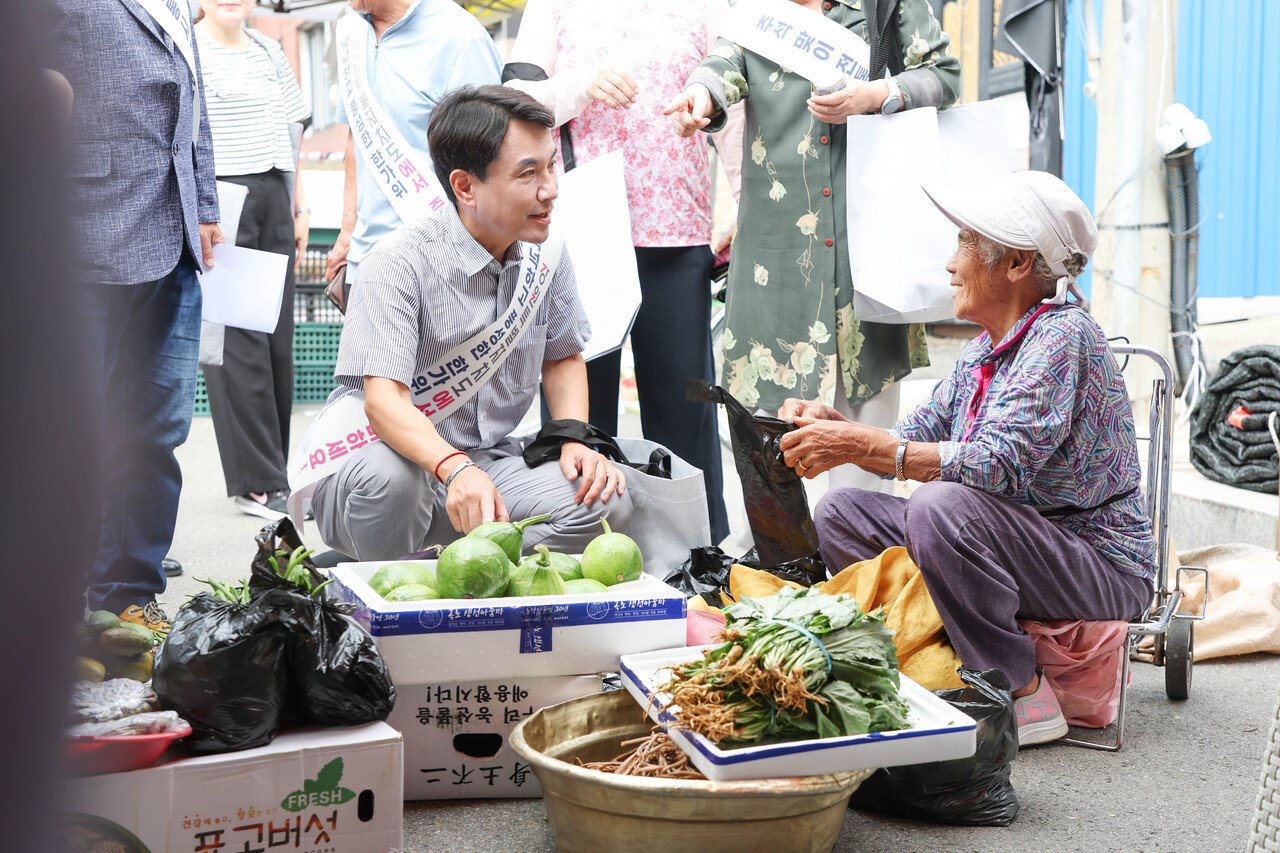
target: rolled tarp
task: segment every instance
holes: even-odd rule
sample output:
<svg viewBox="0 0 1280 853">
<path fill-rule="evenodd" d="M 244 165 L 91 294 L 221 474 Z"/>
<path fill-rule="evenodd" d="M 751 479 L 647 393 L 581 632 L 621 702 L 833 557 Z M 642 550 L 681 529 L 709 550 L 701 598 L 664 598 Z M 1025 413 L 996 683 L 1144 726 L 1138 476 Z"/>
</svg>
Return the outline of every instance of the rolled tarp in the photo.
<svg viewBox="0 0 1280 853">
<path fill-rule="evenodd" d="M 1216 374 L 1193 409 L 1190 425 L 1191 462 L 1205 477 L 1230 485 L 1264 493 L 1276 494 L 1280 477 L 1280 460 L 1266 421 L 1272 412 L 1280 413 L 1280 345 L 1255 345 L 1234 352 L 1222 361 Z"/>
</svg>

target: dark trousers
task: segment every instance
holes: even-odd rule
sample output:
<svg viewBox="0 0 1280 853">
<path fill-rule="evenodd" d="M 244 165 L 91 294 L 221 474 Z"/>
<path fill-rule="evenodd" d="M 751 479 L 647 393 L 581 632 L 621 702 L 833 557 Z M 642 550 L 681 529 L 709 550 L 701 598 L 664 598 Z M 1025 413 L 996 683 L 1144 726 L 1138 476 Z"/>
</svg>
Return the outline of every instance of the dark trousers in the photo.
<svg viewBox="0 0 1280 853">
<path fill-rule="evenodd" d="M 1036 669 L 1033 641 L 1016 620 L 1132 620 L 1153 600 L 1153 582 L 1116 569 L 1103 555 L 1066 527 L 1043 517 L 1030 507 L 956 483 L 937 481 L 921 485 L 910 499 L 851 488 L 828 492 L 814 510 L 821 554 L 829 570 L 836 573 L 854 562 L 873 558 L 889 547 L 904 546 L 920 570 L 952 644 L 965 666 L 978 669 L 998 668 L 1004 671 L 1016 691 L 1030 682 Z"/>
<path fill-rule="evenodd" d="M 185 251 L 176 268 L 162 279 L 133 286 L 85 285 L 83 291 L 87 313 L 86 338 L 94 375 L 85 377 L 91 412 L 100 413 L 104 454 L 103 478 L 104 494 L 98 555 L 88 575 L 87 602 L 89 608 L 119 612 L 132 604 L 144 604 L 165 590 L 166 580 L 161 564 L 172 542 L 182 481 L 181 471 L 174 452 L 188 437 L 195 399 L 202 299 L 194 262 Z"/>
<path fill-rule="evenodd" d="M 294 220 L 286 181 L 294 181 L 294 173 L 274 170 L 265 173 L 219 178 L 248 188 L 236 239 L 237 246 L 289 255 L 289 260 L 279 320 L 274 334 L 226 327 L 222 366 L 204 367 L 208 398 L 228 496 L 275 491 L 288 488 L 286 468 L 293 397 Z"/>
<path fill-rule="evenodd" d="M 643 434 L 704 472 L 713 545 L 726 538 L 730 529 L 723 494 L 722 460 L 715 405 L 686 400 L 686 385 L 693 376 L 715 383 L 710 333 L 710 273 L 713 257 L 707 245 L 686 247 L 639 247 L 635 249 L 643 300 L 630 335 L 634 360 Z M 612 435 L 617 435 L 620 351 L 595 358 L 587 364 L 591 423 Z"/>
</svg>

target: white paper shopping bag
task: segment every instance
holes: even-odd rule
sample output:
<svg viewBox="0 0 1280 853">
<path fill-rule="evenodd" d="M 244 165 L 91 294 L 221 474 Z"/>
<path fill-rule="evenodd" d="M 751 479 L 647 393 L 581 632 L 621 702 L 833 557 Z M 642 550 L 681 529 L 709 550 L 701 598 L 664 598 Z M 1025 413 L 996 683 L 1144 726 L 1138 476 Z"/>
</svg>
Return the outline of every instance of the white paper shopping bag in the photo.
<svg viewBox="0 0 1280 853">
<path fill-rule="evenodd" d="M 920 185 L 955 182 L 973 183 L 1009 172 L 1008 137 L 1003 105 L 995 100 L 953 107 L 940 114 L 933 108 L 914 109 L 891 116 L 858 116 L 848 119 L 847 195 L 849 252 L 855 296 L 855 316 L 858 320 L 891 323 L 931 322 L 952 317 L 952 291 L 945 265 L 955 250 L 957 229 L 927 198 Z"/>
</svg>

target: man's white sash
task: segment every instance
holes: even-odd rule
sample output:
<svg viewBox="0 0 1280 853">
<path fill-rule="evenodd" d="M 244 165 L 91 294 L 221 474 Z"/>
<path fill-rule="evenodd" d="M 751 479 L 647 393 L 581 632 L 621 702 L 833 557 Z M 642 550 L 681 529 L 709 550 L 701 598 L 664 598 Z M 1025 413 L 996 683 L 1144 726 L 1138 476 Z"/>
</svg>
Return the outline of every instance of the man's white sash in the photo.
<svg viewBox="0 0 1280 853">
<path fill-rule="evenodd" d="M 198 141 L 202 94 L 194 52 L 192 21 L 189 5 L 178 0 L 136 0 L 173 41 L 187 64 L 192 82 L 193 96 L 193 145 Z"/>
<path fill-rule="evenodd" d="M 828 87 L 840 79 L 868 81 L 870 57 L 868 44 L 854 33 L 820 13 L 794 3 L 771 0 L 739 0 L 725 18 L 718 35 L 777 63 L 782 67 L 804 77 L 816 86 Z"/>
<path fill-rule="evenodd" d="M 339 19 L 336 29 L 339 87 L 355 147 L 403 223 L 414 222 L 449 203 L 427 157 L 418 152 L 409 144 L 374 98 L 369 86 L 367 72 L 367 45 L 372 29 L 365 19 L 354 13 Z"/>
<path fill-rule="evenodd" d="M 431 367 L 416 376 L 410 384 L 412 404 L 435 424 L 457 411 L 479 391 L 506 360 L 531 323 L 557 267 L 563 248 L 563 238 L 554 230 L 544 244 L 523 244 L 523 258 L 516 291 L 509 305 L 492 324 L 469 339 L 453 347 Z M 339 471 L 356 451 L 378 438 L 367 419 L 363 392 L 353 392 L 324 407 L 289 460 L 288 476 L 291 493 L 287 508 L 299 530 L 317 481 Z"/>
</svg>

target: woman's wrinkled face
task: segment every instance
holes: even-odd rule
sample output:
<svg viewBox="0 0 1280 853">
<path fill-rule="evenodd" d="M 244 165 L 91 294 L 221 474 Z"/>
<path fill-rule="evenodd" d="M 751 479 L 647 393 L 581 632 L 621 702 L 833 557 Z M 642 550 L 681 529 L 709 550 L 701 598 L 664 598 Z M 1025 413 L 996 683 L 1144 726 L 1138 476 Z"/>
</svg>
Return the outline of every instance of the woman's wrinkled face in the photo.
<svg viewBox="0 0 1280 853">
<path fill-rule="evenodd" d="M 969 228 L 962 228 L 959 233 L 957 249 L 945 267 L 951 274 L 955 318 L 984 325 L 983 320 L 1003 301 L 1000 289 L 1001 284 L 994 270 L 987 266 L 977 234 Z"/>
<path fill-rule="evenodd" d="M 200 0 L 200 7 L 206 17 L 223 25 L 241 25 L 251 14 L 255 4 L 254 0 Z"/>
</svg>

